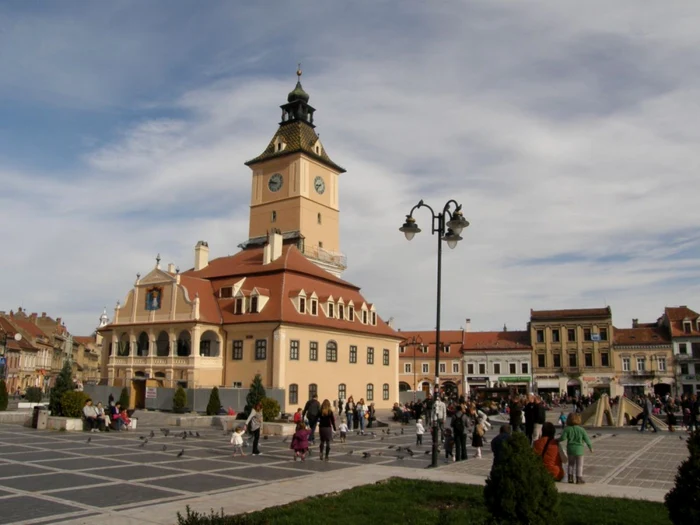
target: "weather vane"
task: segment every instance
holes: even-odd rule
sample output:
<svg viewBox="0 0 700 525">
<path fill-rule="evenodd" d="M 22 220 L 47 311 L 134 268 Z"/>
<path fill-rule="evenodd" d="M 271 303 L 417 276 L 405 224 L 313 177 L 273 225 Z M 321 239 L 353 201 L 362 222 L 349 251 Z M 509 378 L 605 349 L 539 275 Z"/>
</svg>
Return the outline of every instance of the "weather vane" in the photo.
<svg viewBox="0 0 700 525">
<path fill-rule="evenodd" d="M 298 63 L 298 68 L 296 73 L 299 78 L 302 76 L 302 72 L 301 65 L 302 67 L 301 63 Z"/>
</svg>

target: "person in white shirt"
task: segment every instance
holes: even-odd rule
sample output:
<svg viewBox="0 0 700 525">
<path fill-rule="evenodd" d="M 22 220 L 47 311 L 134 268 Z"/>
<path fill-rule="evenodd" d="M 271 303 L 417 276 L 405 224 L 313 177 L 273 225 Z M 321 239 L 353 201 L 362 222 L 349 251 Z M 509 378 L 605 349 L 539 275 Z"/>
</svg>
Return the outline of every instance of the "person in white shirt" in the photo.
<svg viewBox="0 0 700 525">
<path fill-rule="evenodd" d="M 446 418 L 446 406 L 439 396 L 436 396 L 433 406 L 434 419 L 440 431 L 441 438 L 441 442 L 444 442 L 444 422 Z"/>
<path fill-rule="evenodd" d="M 83 408 L 83 413 L 87 423 L 91 432 L 97 432 L 99 431 L 98 427 L 99 423 L 98 418 L 98 414 L 96 408 L 92 404 L 92 400 L 88 399 L 85 404 Z"/>
<path fill-rule="evenodd" d="M 235 457 L 237 452 L 242 456 L 246 456 L 245 455 L 242 449 L 243 445 L 243 427 L 238 427 L 232 434 L 231 441 L 230 441 L 233 446 L 234 451 L 232 456 Z"/>
<path fill-rule="evenodd" d="M 346 437 L 349 430 L 349 429 L 345 421 L 344 421 L 339 425 L 338 429 L 340 434 L 340 440 L 341 444 L 346 442 Z"/>
<path fill-rule="evenodd" d="M 423 425 L 423 419 L 419 418 L 416 424 L 416 445 L 422 445 L 422 438 L 425 431 L 425 429 Z"/>
</svg>

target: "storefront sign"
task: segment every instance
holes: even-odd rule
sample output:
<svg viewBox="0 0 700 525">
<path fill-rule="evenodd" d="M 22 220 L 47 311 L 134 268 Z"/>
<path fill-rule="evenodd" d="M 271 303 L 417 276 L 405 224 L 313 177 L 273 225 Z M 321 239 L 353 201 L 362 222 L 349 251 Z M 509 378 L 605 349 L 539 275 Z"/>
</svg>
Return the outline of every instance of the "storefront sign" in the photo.
<svg viewBox="0 0 700 525">
<path fill-rule="evenodd" d="M 538 380 L 549 379 L 559 379 L 559 376 L 555 375 L 537 375 L 539 376 L 535 376 L 535 380 L 540 381 Z"/>
<path fill-rule="evenodd" d="M 486 382 L 490 379 L 488 377 L 478 376 L 467 376 L 467 381 L 472 382 Z"/>
<path fill-rule="evenodd" d="M 498 378 L 499 383 L 500 382 L 530 382 L 531 379 L 530 376 L 503 376 Z"/>
<path fill-rule="evenodd" d="M 148 399 L 156 399 L 157 397 L 157 388 L 153 387 L 146 387 L 145 392 L 145 398 Z"/>
<path fill-rule="evenodd" d="M 581 378 L 586 382 L 589 383 L 607 383 L 611 382 L 611 378 L 609 377 L 587 376 Z"/>
</svg>

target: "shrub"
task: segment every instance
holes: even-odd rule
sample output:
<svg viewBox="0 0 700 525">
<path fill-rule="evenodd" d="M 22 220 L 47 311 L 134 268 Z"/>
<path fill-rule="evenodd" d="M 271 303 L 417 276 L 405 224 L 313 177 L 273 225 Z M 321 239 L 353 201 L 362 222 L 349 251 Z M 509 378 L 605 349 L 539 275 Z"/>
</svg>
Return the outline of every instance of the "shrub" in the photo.
<svg viewBox="0 0 700 525">
<path fill-rule="evenodd" d="M 209 515 L 190 510 L 189 504 L 186 508 L 186 515 L 182 516 L 179 512 L 177 513 L 178 525 L 263 525 L 269 523 L 269 521 L 258 518 L 251 517 L 245 514 L 233 515 L 225 515 L 222 508 L 220 513 L 215 513 L 212 508 Z"/>
<path fill-rule="evenodd" d="M 261 400 L 262 405 L 263 419 L 265 421 L 271 421 L 277 419 L 280 413 L 280 406 L 277 400 L 272 398 L 266 397 Z"/>
<path fill-rule="evenodd" d="M 40 387 L 27 387 L 25 394 L 25 401 L 32 403 L 40 403 L 42 400 L 43 394 Z"/>
<path fill-rule="evenodd" d="M 51 391 L 50 396 L 49 409 L 53 415 L 59 416 L 62 414 L 61 401 L 62 398 L 65 393 L 74 390 L 74 386 L 72 378 L 72 369 L 70 363 L 66 359 Z"/>
<path fill-rule="evenodd" d="M 84 406 L 89 397 L 88 393 L 77 391 L 69 391 L 64 393 L 60 401 L 61 411 L 60 415 L 64 417 L 74 418 L 78 418 L 82 417 L 82 411 Z"/>
<path fill-rule="evenodd" d="M 671 522 L 676 525 L 687 525 L 700 523 L 700 487 L 700 431 L 695 430 L 688 438 L 687 445 L 690 455 L 678 468 L 675 480 L 675 486 L 665 495 L 665 504 L 668 510 Z"/>
<path fill-rule="evenodd" d="M 266 393 L 263 385 L 261 376 L 260 374 L 256 374 L 251 384 L 249 392 L 246 398 L 246 405 L 245 412 L 248 413 L 254 408 L 257 403 L 261 402 L 266 397 Z"/>
<path fill-rule="evenodd" d="M 118 401 L 120 404 L 122 410 L 127 409 L 129 408 L 130 402 L 129 390 L 125 387 L 123 387 L 121 391 L 120 396 Z"/>
<path fill-rule="evenodd" d="M 220 410 L 221 406 L 218 387 L 215 386 L 211 391 L 209 401 L 206 410 L 206 414 L 210 416 L 218 414 Z"/>
<path fill-rule="evenodd" d="M 503 446 L 502 461 L 493 468 L 484 488 L 484 500 L 496 523 L 518 523 L 534 525 L 549 525 L 553 523 L 560 523 L 558 506 L 559 500 L 554 480 L 545 468 L 540 458 L 533 452 L 526 436 L 516 431 Z"/>
<path fill-rule="evenodd" d="M 187 404 L 187 394 L 182 386 L 178 386 L 178 387 L 173 397 L 173 411 L 180 412 L 184 410 Z"/>
<path fill-rule="evenodd" d="M 6 411 L 8 406 L 9 398 L 7 387 L 6 383 L 4 379 L 0 378 L 0 411 Z"/>
</svg>

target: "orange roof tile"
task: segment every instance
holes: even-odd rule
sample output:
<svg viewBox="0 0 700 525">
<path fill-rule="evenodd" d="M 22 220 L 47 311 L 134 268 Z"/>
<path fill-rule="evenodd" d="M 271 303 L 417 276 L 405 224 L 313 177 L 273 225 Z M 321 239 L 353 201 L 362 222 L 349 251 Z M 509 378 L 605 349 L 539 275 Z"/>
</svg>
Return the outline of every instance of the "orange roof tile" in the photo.
<svg viewBox="0 0 700 525">
<path fill-rule="evenodd" d="M 27 350 L 38 351 L 38 349 L 32 345 L 30 341 L 23 337 L 18 341 L 14 339 L 15 334 L 19 333 L 19 330 L 15 327 L 11 321 L 3 317 L 0 317 L 0 331 L 8 336 L 7 337 L 6 346 L 8 350 Z"/>
<path fill-rule="evenodd" d="M 397 333 L 402 336 L 403 340 L 400 345 L 405 349 L 401 356 L 402 358 L 413 357 L 415 351 L 416 357 L 434 357 L 436 345 L 436 334 L 434 330 L 430 331 L 402 331 Z M 442 330 L 440 336 L 440 341 L 441 345 L 450 345 L 449 352 L 445 353 L 441 353 L 441 356 L 460 356 L 465 331 L 461 330 Z M 424 352 L 417 348 L 428 345 L 428 351 Z"/>
<path fill-rule="evenodd" d="M 492 350 L 531 350 L 529 331 L 494 331 L 492 332 L 468 332 L 465 337 L 465 342 L 463 346 L 463 351 Z"/>
<path fill-rule="evenodd" d="M 74 336 L 73 339 L 76 342 L 84 345 L 95 344 L 96 340 L 94 336 Z"/>
<path fill-rule="evenodd" d="M 204 322 L 219 324 L 222 322 L 222 316 L 213 287 L 211 282 L 205 279 L 183 274 L 180 278 L 180 285 L 186 289 L 190 301 L 194 301 L 197 295 L 200 301 L 199 308 L 200 320 Z M 218 290 L 216 290 L 216 295 L 218 295 Z"/>
<path fill-rule="evenodd" d="M 658 327 L 653 328 L 649 327 L 634 328 L 624 329 L 614 328 L 614 344 L 617 346 L 647 346 L 670 345 L 671 340 L 666 330 Z"/>
<path fill-rule="evenodd" d="M 696 336 L 700 336 L 700 330 L 698 330 L 697 321 L 700 317 L 700 314 L 690 309 L 686 306 L 682 306 L 678 307 L 665 307 L 664 314 L 670 327 L 672 337 Z M 691 328 L 690 333 L 686 333 L 684 329 L 683 322 L 686 319 L 691 321 Z"/>
<path fill-rule="evenodd" d="M 29 320 L 15 317 L 13 317 L 12 322 L 19 328 L 29 334 L 33 337 L 38 338 L 47 338 L 47 335 L 35 324 Z"/>
<path fill-rule="evenodd" d="M 612 316 L 611 309 L 609 306 L 604 308 L 576 309 L 546 310 L 540 310 L 538 311 L 531 309 L 531 321 L 570 319 L 606 318 Z"/>
</svg>

